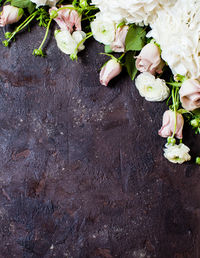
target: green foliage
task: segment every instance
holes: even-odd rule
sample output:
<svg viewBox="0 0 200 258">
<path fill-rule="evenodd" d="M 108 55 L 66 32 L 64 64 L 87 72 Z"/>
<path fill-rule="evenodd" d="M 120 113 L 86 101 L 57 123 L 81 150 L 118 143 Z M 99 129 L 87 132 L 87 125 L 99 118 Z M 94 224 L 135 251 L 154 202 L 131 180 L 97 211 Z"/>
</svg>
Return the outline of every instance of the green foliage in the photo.
<svg viewBox="0 0 200 258">
<path fill-rule="evenodd" d="M 109 53 L 108 54 L 113 52 L 113 51 L 109 45 L 105 45 L 104 49 L 105 53 Z"/>
<path fill-rule="evenodd" d="M 48 12 L 43 8 L 39 8 L 38 10 L 38 14 L 36 20 L 39 21 L 39 26 L 47 27 L 48 23 L 50 19 L 50 16 Z"/>
<path fill-rule="evenodd" d="M 127 51 L 125 58 L 125 62 L 124 64 L 131 79 L 132 80 L 134 80 L 137 73 L 137 69 L 135 64 L 135 60 L 134 55 L 135 57 L 135 51 L 129 51 L 128 53 Z"/>
<path fill-rule="evenodd" d="M 24 9 L 26 8 L 30 14 L 35 10 L 36 5 L 32 2 L 29 0 L 11 0 L 11 5 L 16 7 Z"/>
<path fill-rule="evenodd" d="M 144 28 L 134 25 L 130 27 L 126 37 L 125 43 L 126 47 L 126 51 L 140 51 L 144 46 L 146 42 L 145 41 L 146 32 Z"/>
</svg>

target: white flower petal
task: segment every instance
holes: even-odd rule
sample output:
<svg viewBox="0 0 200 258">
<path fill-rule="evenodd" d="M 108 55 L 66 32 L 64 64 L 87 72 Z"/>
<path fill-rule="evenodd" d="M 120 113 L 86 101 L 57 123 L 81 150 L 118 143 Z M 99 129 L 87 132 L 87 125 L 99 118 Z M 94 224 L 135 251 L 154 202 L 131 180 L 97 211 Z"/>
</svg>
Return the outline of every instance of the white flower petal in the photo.
<svg viewBox="0 0 200 258">
<path fill-rule="evenodd" d="M 168 98 L 170 91 L 168 87 L 166 85 L 165 81 L 158 78 L 156 79 L 152 74 L 145 72 L 143 73 L 142 73 L 136 78 L 135 83 L 136 86 L 139 91 L 140 95 L 146 99 L 148 101 L 163 101 Z"/>
<path fill-rule="evenodd" d="M 165 146 L 164 153 L 164 157 L 170 161 L 170 162 L 175 163 L 181 164 L 187 161 L 191 160 L 191 156 L 189 154 L 190 149 L 185 145 L 182 143 L 178 145 L 175 144 L 175 145 L 166 144 Z"/>
</svg>

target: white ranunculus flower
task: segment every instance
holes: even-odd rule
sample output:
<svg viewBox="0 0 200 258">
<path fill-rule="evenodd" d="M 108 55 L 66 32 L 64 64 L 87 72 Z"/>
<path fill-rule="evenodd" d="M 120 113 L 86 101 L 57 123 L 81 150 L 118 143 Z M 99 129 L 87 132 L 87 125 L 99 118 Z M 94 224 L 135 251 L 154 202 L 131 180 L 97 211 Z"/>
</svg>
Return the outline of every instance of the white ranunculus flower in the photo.
<svg viewBox="0 0 200 258">
<path fill-rule="evenodd" d="M 170 161 L 170 162 L 175 163 L 181 164 L 187 161 L 191 160 L 191 156 L 189 154 L 190 149 L 185 145 L 182 143 L 178 145 L 176 143 L 175 145 L 167 144 L 165 146 L 164 153 L 164 157 Z"/>
<path fill-rule="evenodd" d="M 51 7 L 56 5 L 56 3 L 60 0 L 31 0 L 31 2 L 35 3 L 37 7 L 42 6 L 43 6 L 47 5 Z"/>
<path fill-rule="evenodd" d="M 168 98 L 170 91 L 168 87 L 166 85 L 165 81 L 158 78 L 157 79 L 151 74 L 147 72 L 143 72 L 145 73 L 142 73 L 136 78 L 135 83 L 136 86 L 139 91 L 140 95 L 146 99 L 148 101 L 163 101 Z"/>
<path fill-rule="evenodd" d="M 193 79 L 200 78 L 200 11 L 200 1 L 192 0 L 188 1 L 184 0 L 177 0 L 177 3 L 173 6 L 164 10 L 158 11 L 158 18 L 153 21 L 150 25 L 152 29 L 147 35 L 147 37 L 151 37 L 155 39 L 158 44 L 160 44 L 162 51 L 162 57 L 168 64 L 174 74 L 174 75 L 179 74 L 186 76 Z"/>
<path fill-rule="evenodd" d="M 86 34 L 82 31 L 76 31 L 71 34 L 69 31 L 65 30 L 61 31 L 57 30 L 55 32 L 55 38 L 59 49 L 66 54 L 70 55 L 71 54 L 77 54 L 77 52 L 82 50 L 86 47 L 83 44 L 83 43 L 76 49 L 78 44 L 86 37 Z"/>
<path fill-rule="evenodd" d="M 101 12 L 105 13 L 109 13 L 113 20 L 117 21 L 118 22 L 119 20 L 123 20 L 128 23 L 142 23 L 147 24 L 151 21 L 155 19 L 157 16 L 157 12 L 172 5 L 174 5 L 177 0 L 124 0 L 92 0 L 92 4 L 96 5 L 100 10 Z"/>
<path fill-rule="evenodd" d="M 110 45 L 114 40 L 115 36 L 116 24 L 111 20 L 110 16 L 105 15 L 101 13 L 98 13 L 95 20 L 91 22 L 91 28 L 93 35 L 93 36 L 97 41 L 106 45 Z"/>
</svg>

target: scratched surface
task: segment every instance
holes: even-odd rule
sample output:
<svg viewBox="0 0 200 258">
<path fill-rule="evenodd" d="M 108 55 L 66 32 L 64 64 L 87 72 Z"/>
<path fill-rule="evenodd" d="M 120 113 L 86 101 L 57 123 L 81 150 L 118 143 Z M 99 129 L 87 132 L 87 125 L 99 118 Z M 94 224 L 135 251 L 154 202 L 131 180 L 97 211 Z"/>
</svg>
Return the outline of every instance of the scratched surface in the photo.
<svg viewBox="0 0 200 258">
<path fill-rule="evenodd" d="M 192 163 L 180 166 L 168 163 L 163 157 L 162 147 L 166 141 L 157 136 L 157 132 L 161 125 L 162 115 L 166 108 L 165 104 L 155 104 L 144 101 L 139 95 L 133 84 L 125 73 L 113 81 L 110 88 L 102 87 L 98 81 L 98 70 L 107 58 L 97 54 L 102 51 L 102 46 L 92 41 L 88 42 L 86 50 L 82 52 L 77 63 L 71 61 L 56 48 L 55 41 L 48 42 L 47 58 L 36 58 L 31 55 L 33 49 L 38 46 L 44 33 L 43 29 L 32 28 L 32 33 L 22 33 L 13 44 L 11 48 L 0 47 L 0 205 L 0 258 L 47 258 L 51 257 L 64 258 L 115 258 L 200 258 L 200 169 Z M 196 137 L 186 126 L 184 134 L 186 144 L 192 147 L 194 156 L 198 154 L 200 137 Z"/>
</svg>

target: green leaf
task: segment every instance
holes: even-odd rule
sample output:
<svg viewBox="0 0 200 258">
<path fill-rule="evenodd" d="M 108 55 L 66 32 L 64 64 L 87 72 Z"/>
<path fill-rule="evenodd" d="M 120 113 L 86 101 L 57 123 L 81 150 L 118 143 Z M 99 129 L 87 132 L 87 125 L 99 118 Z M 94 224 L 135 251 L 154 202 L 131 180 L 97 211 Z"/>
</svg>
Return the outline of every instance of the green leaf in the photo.
<svg viewBox="0 0 200 258">
<path fill-rule="evenodd" d="M 193 110 L 192 113 L 196 116 L 200 116 L 200 107 L 199 109 Z"/>
<path fill-rule="evenodd" d="M 22 8 L 19 8 L 18 15 L 19 17 L 23 15 L 24 13 L 24 12 Z"/>
<path fill-rule="evenodd" d="M 184 109 L 179 109 L 177 112 L 180 114 L 188 114 L 192 115 L 192 113 L 191 112 Z"/>
<path fill-rule="evenodd" d="M 104 49 L 105 53 L 112 53 L 113 51 L 110 46 L 111 45 L 105 45 Z"/>
<path fill-rule="evenodd" d="M 11 5 L 19 8 L 27 8 L 30 14 L 33 12 L 36 6 L 34 3 L 29 0 L 11 0 Z"/>
<path fill-rule="evenodd" d="M 126 68 L 131 79 L 132 80 L 134 80 L 137 73 L 137 69 L 135 65 L 135 59 L 134 57 L 135 53 L 134 51 L 130 51 L 126 54 L 125 59 L 125 64 L 124 64 Z"/>
<path fill-rule="evenodd" d="M 126 37 L 125 43 L 126 47 L 126 51 L 138 51 L 142 49 L 145 44 L 145 39 L 146 33 L 145 28 L 134 25 L 130 27 Z"/>
</svg>

